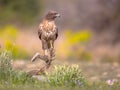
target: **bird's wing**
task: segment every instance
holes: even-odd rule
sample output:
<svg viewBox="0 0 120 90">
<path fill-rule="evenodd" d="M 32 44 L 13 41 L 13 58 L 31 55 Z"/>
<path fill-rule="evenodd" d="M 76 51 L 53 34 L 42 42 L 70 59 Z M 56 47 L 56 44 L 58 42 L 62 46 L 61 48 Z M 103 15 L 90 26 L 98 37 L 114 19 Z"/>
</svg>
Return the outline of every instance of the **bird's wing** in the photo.
<svg viewBox="0 0 120 90">
<path fill-rule="evenodd" d="M 41 39 L 42 31 L 42 25 L 40 25 L 38 29 L 38 33 L 39 39 Z"/>
<path fill-rule="evenodd" d="M 56 40 L 58 36 L 58 28 L 56 26 Z"/>
</svg>

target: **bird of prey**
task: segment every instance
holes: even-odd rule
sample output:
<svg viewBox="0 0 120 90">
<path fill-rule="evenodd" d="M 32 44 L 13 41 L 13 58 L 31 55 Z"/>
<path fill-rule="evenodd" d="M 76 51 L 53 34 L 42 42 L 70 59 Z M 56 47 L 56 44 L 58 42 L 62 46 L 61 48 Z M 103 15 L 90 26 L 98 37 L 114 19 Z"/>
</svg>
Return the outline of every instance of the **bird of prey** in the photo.
<svg viewBox="0 0 120 90">
<path fill-rule="evenodd" d="M 38 30 L 38 34 L 40 41 L 41 39 L 42 44 L 42 48 L 44 52 L 45 57 L 46 56 L 49 56 L 49 51 L 50 49 L 54 49 L 54 42 L 57 38 L 58 36 L 58 29 L 55 23 L 55 19 L 58 17 L 60 17 L 60 14 L 55 11 L 49 11 L 45 17 L 43 19 L 39 26 Z"/>
</svg>

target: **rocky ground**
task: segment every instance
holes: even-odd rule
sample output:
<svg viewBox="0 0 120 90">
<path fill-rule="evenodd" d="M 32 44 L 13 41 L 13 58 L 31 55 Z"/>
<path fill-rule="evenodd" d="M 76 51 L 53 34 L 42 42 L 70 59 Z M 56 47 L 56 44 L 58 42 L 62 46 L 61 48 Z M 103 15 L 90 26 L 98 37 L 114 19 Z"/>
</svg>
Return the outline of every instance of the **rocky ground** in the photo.
<svg viewBox="0 0 120 90">
<path fill-rule="evenodd" d="M 112 63 L 108 63 L 94 62 L 78 62 L 74 63 L 67 61 L 62 61 L 62 64 L 61 62 L 56 60 L 57 61 L 53 61 L 52 66 L 47 70 L 48 72 L 52 70 L 53 70 L 53 66 L 56 65 L 60 65 L 65 64 L 67 65 L 78 64 L 80 68 L 84 73 L 88 79 L 88 80 L 97 81 L 107 81 L 109 80 L 120 81 L 120 65 L 116 62 Z M 29 61 L 18 60 L 13 62 L 13 66 L 14 68 L 19 70 L 23 70 L 27 72 L 31 71 L 32 70 L 37 70 L 46 64 L 42 61 L 40 61 L 38 60 L 33 63 Z"/>
</svg>

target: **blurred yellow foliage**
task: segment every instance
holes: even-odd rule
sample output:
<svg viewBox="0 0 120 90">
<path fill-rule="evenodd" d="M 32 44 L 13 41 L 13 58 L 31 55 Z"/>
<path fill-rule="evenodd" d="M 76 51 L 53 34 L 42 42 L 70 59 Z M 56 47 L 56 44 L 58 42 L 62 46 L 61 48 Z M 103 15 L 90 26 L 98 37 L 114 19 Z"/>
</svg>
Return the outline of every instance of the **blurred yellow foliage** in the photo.
<svg viewBox="0 0 120 90">
<path fill-rule="evenodd" d="M 6 25 L 6 26 L 0 29 L 1 33 L 0 31 L 0 38 L 5 39 L 10 39 L 15 40 L 17 37 L 19 32 L 17 28 L 11 25 Z"/>
<path fill-rule="evenodd" d="M 73 59 L 73 58 L 76 59 L 88 60 L 92 58 L 90 53 L 88 52 L 90 51 L 85 50 L 85 46 L 90 40 L 92 36 L 92 32 L 91 34 L 90 30 L 86 30 L 88 29 L 84 30 L 80 30 L 75 32 L 72 30 L 67 30 L 64 32 L 65 38 L 64 43 L 62 43 L 61 47 L 60 45 L 60 50 L 59 50 L 62 55 L 64 55 L 65 59 L 66 57 L 70 59 L 70 58 Z"/>
<path fill-rule="evenodd" d="M 68 43 L 73 44 L 71 45 L 79 43 L 88 42 L 92 35 L 90 31 L 88 30 L 84 30 L 80 32 L 81 31 L 74 32 L 70 30 L 66 30 L 65 33 L 66 38 Z"/>
<path fill-rule="evenodd" d="M 0 29 L 0 41 L 4 42 L 3 43 L 3 48 L 1 49 L 5 49 L 11 51 L 13 55 L 13 57 L 19 59 L 17 58 L 22 59 L 29 57 L 29 55 L 27 51 L 23 48 L 17 44 L 15 43 L 19 35 L 19 30 L 14 26 L 11 25 L 7 25 L 1 28 Z"/>
<path fill-rule="evenodd" d="M 28 57 L 29 57 L 29 56 L 28 52 L 18 45 L 17 45 L 11 41 L 10 40 L 6 40 L 5 43 L 5 47 L 7 50 L 12 52 L 14 58 L 17 59 L 15 58 L 24 59 Z"/>
</svg>

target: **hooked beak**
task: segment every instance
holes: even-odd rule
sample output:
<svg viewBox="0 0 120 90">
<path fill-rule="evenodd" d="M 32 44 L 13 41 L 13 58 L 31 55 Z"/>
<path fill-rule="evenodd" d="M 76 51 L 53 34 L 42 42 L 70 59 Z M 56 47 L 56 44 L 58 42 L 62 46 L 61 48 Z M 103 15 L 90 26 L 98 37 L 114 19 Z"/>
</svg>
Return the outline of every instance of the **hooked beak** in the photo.
<svg viewBox="0 0 120 90">
<path fill-rule="evenodd" d="M 60 14 L 56 14 L 56 17 L 60 17 Z"/>
</svg>

